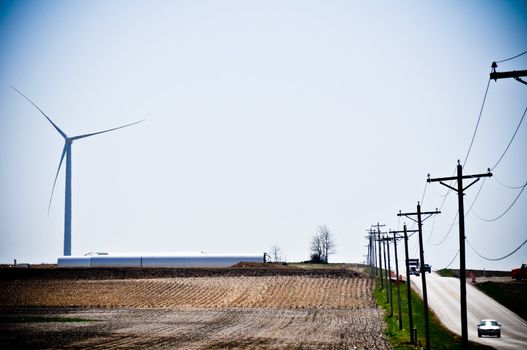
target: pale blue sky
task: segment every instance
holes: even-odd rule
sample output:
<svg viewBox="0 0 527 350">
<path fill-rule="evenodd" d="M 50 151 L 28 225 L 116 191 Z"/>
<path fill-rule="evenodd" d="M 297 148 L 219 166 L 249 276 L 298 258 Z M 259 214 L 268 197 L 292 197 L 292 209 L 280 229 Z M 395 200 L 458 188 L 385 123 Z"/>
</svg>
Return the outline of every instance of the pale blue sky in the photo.
<svg viewBox="0 0 527 350">
<path fill-rule="evenodd" d="M 431 2 L 303 1 L 1 1 L 0 8 L 0 261 L 55 262 L 63 248 L 64 173 L 59 178 L 51 213 L 47 215 L 47 204 L 64 141 L 38 111 L 8 86 L 14 84 L 46 112 L 66 133 L 73 135 L 102 130 L 146 118 L 146 123 L 76 142 L 73 146 L 73 255 L 94 251 L 207 251 L 213 253 L 247 253 L 268 251 L 274 243 L 280 246 L 290 261 L 307 260 L 310 235 L 323 223 L 335 234 L 338 252 L 330 261 L 360 262 L 366 252 L 365 229 L 378 221 L 393 229 L 402 228 L 397 211 L 413 211 L 425 188 L 426 175 L 451 176 L 457 160 L 465 158 L 484 94 L 492 61 L 507 58 L 527 50 L 527 1 L 437 1 Z M 527 87 L 511 79 L 490 83 L 487 101 L 465 173 L 481 173 L 494 164 L 505 148 L 527 106 Z M 467 237 L 480 254 L 494 258 L 509 253 L 526 239 L 527 195 L 523 194 L 505 217 L 487 224 L 471 213 L 467 215 Z M 456 213 L 457 199 L 450 194 L 432 230 L 432 219 L 425 224 L 425 255 L 434 268 L 446 267 L 457 251 L 457 225 L 440 246 Z M 513 186 L 527 182 L 527 127 L 523 125 L 495 173 L 500 180 Z M 493 179 L 487 180 L 473 211 L 489 219 L 504 211 L 518 194 Z M 507 269 L 527 261 L 527 245 L 512 256 L 499 262 L 486 262 L 467 247 L 467 267 Z M 435 183 L 427 188 L 423 210 L 440 207 L 445 188 Z M 517 59 L 499 64 L 499 70 L 527 69 L 527 54 Z M 478 190 L 477 184 L 466 192 L 467 208 Z M 410 247 L 416 253 L 414 237 Z"/>
</svg>

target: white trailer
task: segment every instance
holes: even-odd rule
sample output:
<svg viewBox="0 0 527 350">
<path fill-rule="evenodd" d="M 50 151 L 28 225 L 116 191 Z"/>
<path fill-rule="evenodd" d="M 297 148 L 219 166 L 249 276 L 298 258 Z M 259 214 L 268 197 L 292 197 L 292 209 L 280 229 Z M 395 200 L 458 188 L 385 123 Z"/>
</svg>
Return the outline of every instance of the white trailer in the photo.
<svg viewBox="0 0 527 350">
<path fill-rule="evenodd" d="M 178 267 L 228 267 L 243 262 L 253 262 L 260 263 L 264 262 L 264 254 L 209 254 L 201 253 L 157 253 L 123 254 L 99 253 L 89 253 L 84 256 L 69 256 L 59 257 L 57 263 L 58 267 L 63 267 L 67 268 L 76 267 L 139 267 L 152 268 L 157 267 L 161 268 Z"/>
</svg>

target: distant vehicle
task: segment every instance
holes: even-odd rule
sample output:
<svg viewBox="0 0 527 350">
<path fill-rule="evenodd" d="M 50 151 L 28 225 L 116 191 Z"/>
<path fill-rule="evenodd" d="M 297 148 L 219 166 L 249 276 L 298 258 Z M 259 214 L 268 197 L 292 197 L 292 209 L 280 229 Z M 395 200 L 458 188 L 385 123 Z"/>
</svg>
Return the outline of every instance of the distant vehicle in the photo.
<svg viewBox="0 0 527 350">
<path fill-rule="evenodd" d="M 423 267 L 423 271 L 426 272 L 431 273 L 431 265 L 427 264 L 424 264 Z"/>
<path fill-rule="evenodd" d="M 522 265 L 520 268 L 512 269 L 511 274 L 513 279 L 519 280 L 526 279 L 527 279 L 527 264 L 522 264 Z"/>
<path fill-rule="evenodd" d="M 409 273 L 411 275 L 419 276 L 420 274 L 419 263 L 419 259 L 408 259 Z"/>
<path fill-rule="evenodd" d="M 485 320 L 481 320 L 477 326 L 478 333 L 478 337 L 482 337 L 484 335 L 495 336 L 498 338 L 502 337 L 501 336 L 501 325 L 498 321 L 491 319 L 483 319 Z"/>
</svg>

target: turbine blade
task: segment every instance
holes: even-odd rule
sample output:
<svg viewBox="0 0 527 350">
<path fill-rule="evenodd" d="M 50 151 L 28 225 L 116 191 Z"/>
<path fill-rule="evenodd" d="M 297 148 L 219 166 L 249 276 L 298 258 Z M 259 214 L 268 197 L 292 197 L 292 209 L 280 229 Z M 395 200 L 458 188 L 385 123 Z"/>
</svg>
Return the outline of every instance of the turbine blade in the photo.
<svg viewBox="0 0 527 350">
<path fill-rule="evenodd" d="M 134 125 L 145 121 L 147 119 L 144 119 L 139 121 L 125 125 L 102 131 L 97 132 L 93 133 L 80 135 L 76 136 L 70 138 L 72 141 L 87 137 L 88 137 L 100 134 L 105 133 L 119 129 Z"/>
<path fill-rule="evenodd" d="M 10 85 L 12 89 L 13 89 L 17 92 L 33 105 L 53 126 L 66 140 L 67 136 L 50 118 L 37 106 L 37 105 L 21 92 L 16 88 L 14 86 Z"/>
<path fill-rule="evenodd" d="M 59 164 L 54 181 L 51 193 L 48 209 L 48 215 L 49 217 L 52 201 L 53 195 L 57 180 L 61 167 L 62 163 L 66 153 L 67 145 L 66 143 L 65 143 L 62 154 Z"/>
</svg>

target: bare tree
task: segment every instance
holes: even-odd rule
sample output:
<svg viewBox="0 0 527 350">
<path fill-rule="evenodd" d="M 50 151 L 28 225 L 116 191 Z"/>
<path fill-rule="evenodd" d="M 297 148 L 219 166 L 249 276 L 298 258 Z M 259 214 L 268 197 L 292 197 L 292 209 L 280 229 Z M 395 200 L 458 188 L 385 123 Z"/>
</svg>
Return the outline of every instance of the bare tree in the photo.
<svg viewBox="0 0 527 350">
<path fill-rule="evenodd" d="M 328 263 L 329 255 L 336 253 L 336 245 L 333 236 L 325 224 L 318 227 L 318 231 L 313 235 L 310 243 L 311 259 L 312 262 L 319 262 Z"/>
<path fill-rule="evenodd" d="M 312 237 L 311 239 L 310 248 L 310 253 L 311 251 L 310 258 L 311 262 L 323 262 L 323 250 L 321 238 L 319 234 L 315 233 Z"/>
<path fill-rule="evenodd" d="M 277 245 L 275 245 L 271 247 L 271 256 L 273 260 L 273 262 L 281 262 L 282 258 L 282 252 L 279 246 Z"/>
</svg>

